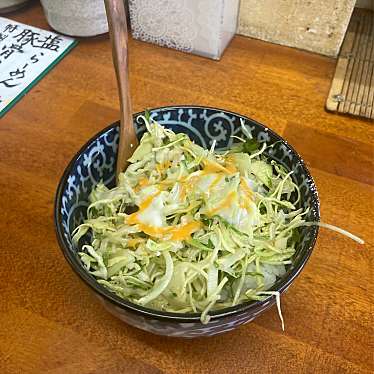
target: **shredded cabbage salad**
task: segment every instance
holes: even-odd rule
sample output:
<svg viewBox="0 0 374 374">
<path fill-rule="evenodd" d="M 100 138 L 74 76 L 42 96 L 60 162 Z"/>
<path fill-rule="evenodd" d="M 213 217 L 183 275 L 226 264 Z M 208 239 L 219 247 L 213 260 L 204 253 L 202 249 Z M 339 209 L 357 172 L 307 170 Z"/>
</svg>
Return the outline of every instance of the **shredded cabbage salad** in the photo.
<svg viewBox="0 0 374 374">
<path fill-rule="evenodd" d="M 293 181 L 291 172 L 275 161 L 267 158 L 264 154 L 267 144 L 260 145 L 254 141 L 242 123 L 243 133 L 247 135 L 247 139 L 237 138 L 240 142 L 224 153 L 214 152 L 215 143 L 209 151 L 193 143 L 186 134 L 176 133 L 143 116 L 147 129 L 129 162 L 127 169 L 119 175 L 117 187 L 110 189 L 100 182 L 90 194 L 90 205 L 87 211 L 87 220 L 74 231 L 73 238 L 76 243 L 89 231 L 91 238 L 90 244 L 83 245 L 79 254 L 86 269 L 97 278 L 97 282 L 123 298 L 146 307 L 163 311 L 181 313 L 197 312 L 201 314 L 201 322 L 208 323 L 210 311 L 239 304 L 249 300 L 262 300 L 272 295 L 276 295 L 278 310 L 283 324 L 279 303 L 279 293 L 269 290 L 278 278 L 285 274 L 287 265 L 291 264 L 300 236 L 298 227 L 317 223 L 306 222 L 304 218 L 308 211 L 296 208 L 300 198 L 299 188 Z M 290 202 L 291 193 L 296 196 L 296 201 Z"/>
</svg>

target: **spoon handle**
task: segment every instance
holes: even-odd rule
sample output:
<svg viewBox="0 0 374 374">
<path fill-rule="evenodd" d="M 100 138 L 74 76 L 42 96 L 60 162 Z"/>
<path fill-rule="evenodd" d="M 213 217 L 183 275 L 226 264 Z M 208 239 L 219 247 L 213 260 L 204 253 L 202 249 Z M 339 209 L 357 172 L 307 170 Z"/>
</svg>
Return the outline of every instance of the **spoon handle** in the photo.
<svg viewBox="0 0 374 374">
<path fill-rule="evenodd" d="M 138 143 L 134 128 L 133 121 L 129 81 L 128 45 L 127 19 L 124 4 L 124 0 L 105 0 L 105 4 L 112 47 L 113 62 L 116 74 L 118 88 L 121 113 L 119 140 L 119 145 L 117 157 L 117 166 L 116 170 L 117 182 L 119 173 L 123 171 L 126 167 L 128 158 L 130 158 Z"/>
</svg>

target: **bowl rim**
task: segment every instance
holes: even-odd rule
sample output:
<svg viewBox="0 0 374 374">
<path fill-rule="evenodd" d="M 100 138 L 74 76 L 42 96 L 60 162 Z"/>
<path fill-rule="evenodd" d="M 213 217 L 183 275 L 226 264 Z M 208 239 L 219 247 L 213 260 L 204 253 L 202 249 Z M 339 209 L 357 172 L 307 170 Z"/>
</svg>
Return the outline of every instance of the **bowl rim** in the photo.
<svg viewBox="0 0 374 374">
<path fill-rule="evenodd" d="M 94 291 L 106 301 L 108 301 L 121 309 L 150 318 L 172 322 L 189 323 L 195 323 L 200 322 L 201 313 L 181 313 L 160 311 L 141 306 L 118 296 L 98 283 L 94 277 L 86 271 L 75 255 L 69 250 L 67 241 L 62 230 L 62 214 L 61 212 L 63 192 L 72 168 L 85 149 L 99 137 L 120 124 L 118 120 L 92 136 L 75 154 L 66 167 L 59 181 L 55 196 L 54 207 L 54 224 L 58 243 L 65 258 L 77 275 Z M 284 144 L 293 154 L 302 168 L 304 173 L 310 182 L 309 184 L 313 189 L 312 200 L 311 204 L 315 210 L 316 220 L 320 221 L 320 202 L 317 188 L 314 180 L 303 160 L 296 150 L 282 137 L 270 128 L 246 116 L 234 112 L 219 108 L 196 105 L 173 105 L 147 109 L 151 113 L 155 111 L 159 112 L 178 109 L 205 109 L 232 115 L 243 119 L 265 130 Z M 223 308 L 210 312 L 211 321 L 215 321 L 221 318 L 261 309 L 269 302 L 275 303 L 275 296 L 271 295 L 262 301 L 250 301 L 239 304 L 235 306 Z M 300 273 L 306 264 L 314 248 L 318 236 L 319 226 L 311 226 L 312 238 L 309 245 L 301 259 L 299 264 L 293 268 L 286 278 L 281 281 L 279 286 L 274 289 L 274 285 L 269 290 L 277 291 L 282 294 L 291 284 Z M 145 110 L 133 114 L 134 122 L 138 116 L 144 114 Z"/>
</svg>

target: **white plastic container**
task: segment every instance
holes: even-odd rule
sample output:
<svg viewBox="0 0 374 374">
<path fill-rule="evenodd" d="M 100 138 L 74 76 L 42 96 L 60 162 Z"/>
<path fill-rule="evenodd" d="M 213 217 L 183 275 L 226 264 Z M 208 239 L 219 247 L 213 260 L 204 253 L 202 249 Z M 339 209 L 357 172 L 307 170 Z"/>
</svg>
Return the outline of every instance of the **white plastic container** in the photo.
<svg viewBox="0 0 374 374">
<path fill-rule="evenodd" d="M 236 32 L 239 8 L 239 0 L 128 0 L 129 6 L 132 34 L 134 38 L 167 47 L 216 59 L 220 58 L 224 50 Z"/>
<path fill-rule="evenodd" d="M 0 14 L 1 14 L 13 11 L 25 5 L 29 0 L 0 0 Z"/>
<path fill-rule="evenodd" d="M 108 32 L 108 26 L 106 17 L 104 1 L 102 0 L 41 0 L 42 5 L 49 25 L 55 30 L 64 34 L 74 36 L 94 36 Z"/>
</svg>

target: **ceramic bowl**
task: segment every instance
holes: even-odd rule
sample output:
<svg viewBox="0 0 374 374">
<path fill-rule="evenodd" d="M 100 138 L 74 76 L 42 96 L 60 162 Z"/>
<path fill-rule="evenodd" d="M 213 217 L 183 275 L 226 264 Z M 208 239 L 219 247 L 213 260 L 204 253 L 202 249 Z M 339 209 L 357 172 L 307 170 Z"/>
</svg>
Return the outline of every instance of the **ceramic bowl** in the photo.
<svg viewBox="0 0 374 374">
<path fill-rule="evenodd" d="M 201 324 L 199 314 L 168 313 L 149 309 L 124 300 L 97 283 L 94 277 L 85 270 L 77 253 L 78 249 L 72 242 L 71 234 L 75 227 L 83 222 L 88 204 L 88 196 L 93 187 L 101 180 L 109 187 L 113 187 L 115 183 L 115 169 L 118 138 L 118 122 L 97 134 L 85 144 L 68 165 L 59 183 L 55 203 L 55 222 L 58 241 L 65 257 L 73 269 L 79 276 L 94 292 L 109 311 L 117 317 L 131 325 L 155 334 L 187 338 L 216 335 L 233 329 L 252 320 L 275 304 L 275 296 L 270 296 L 264 301 L 249 302 L 210 313 L 211 318 L 208 324 Z M 240 119 L 244 120 L 253 137 L 260 143 L 275 144 L 269 149 L 268 156 L 283 164 L 287 169 L 294 170 L 293 178 L 300 188 L 301 196 L 299 207 L 311 209 L 305 219 L 312 221 L 319 221 L 319 200 L 315 184 L 309 172 L 300 157 L 292 147 L 278 135 L 268 128 L 246 117 L 220 109 L 191 106 L 180 106 L 176 107 L 164 107 L 151 110 L 151 116 L 161 124 L 174 131 L 187 133 L 191 139 L 201 146 L 209 148 L 215 139 L 218 148 L 228 148 L 235 142 L 231 135 L 241 136 Z M 297 249 L 293 264 L 289 266 L 284 277 L 278 280 L 271 289 L 282 293 L 287 289 L 305 265 L 313 249 L 318 233 L 318 227 L 304 227 L 301 231 L 302 240 Z M 134 115 L 134 124 L 139 137 L 144 133 L 145 127 L 138 115 Z"/>
</svg>

